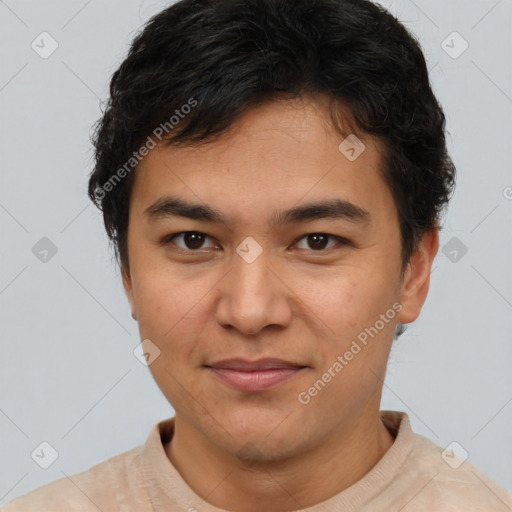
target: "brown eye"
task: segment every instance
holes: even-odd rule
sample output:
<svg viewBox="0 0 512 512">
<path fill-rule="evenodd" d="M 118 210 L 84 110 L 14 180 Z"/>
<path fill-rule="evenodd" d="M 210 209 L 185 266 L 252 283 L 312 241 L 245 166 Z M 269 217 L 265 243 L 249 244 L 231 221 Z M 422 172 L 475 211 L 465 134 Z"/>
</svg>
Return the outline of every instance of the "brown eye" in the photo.
<svg viewBox="0 0 512 512">
<path fill-rule="evenodd" d="M 307 241 L 311 248 L 316 249 L 314 250 L 320 249 L 324 249 L 327 244 L 329 237 L 325 235 L 321 234 L 312 234 L 307 236 Z"/>
<path fill-rule="evenodd" d="M 184 238 L 183 239 L 186 246 L 190 249 L 199 249 L 203 245 L 205 237 L 203 234 L 196 232 L 188 232 L 184 234 Z"/>
<path fill-rule="evenodd" d="M 205 240 L 209 238 L 206 234 L 199 232 L 193 231 L 189 231 L 166 236 L 162 241 L 162 245 L 167 245 L 171 243 L 184 250 L 193 252 L 199 249 L 203 249 L 206 247 L 203 247 Z M 210 247 L 215 247 L 213 243 Z"/>
<path fill-rule="evenodd" d="M 320 252 L 325 249 L 330 249 L 336 246 L 336 241 L 342 245 L 346 245 L 349 243 L 341 238 L 336 236 L 322 233 L 311 233 L 302 237 L 299 242 L 305 239 L 307 247 L 298 247 L 304 249 Z M 334 243 L 328 246 L 329 241 L 334 241 Z"/>
</svg>

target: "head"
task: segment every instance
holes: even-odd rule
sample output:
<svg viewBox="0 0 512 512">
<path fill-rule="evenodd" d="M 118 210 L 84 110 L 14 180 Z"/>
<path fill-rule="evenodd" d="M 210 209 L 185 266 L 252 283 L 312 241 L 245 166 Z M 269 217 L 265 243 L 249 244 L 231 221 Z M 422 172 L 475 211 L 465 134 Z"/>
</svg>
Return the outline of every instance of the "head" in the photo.
<svg viewBox="0 0 512 512">
<path fill-rule="evenodd" d="M 177 413 L 227 451 L 255 441 L 265 453 L 261 440 L 278 413 L 293 412 L 287 421 L 290 425 L 265 438 L 269 454 L 279 448 L 290 454 L 311 446 L 338 425 L 378 402 L 390 347 L 398 327 L 417 319 L 428 292 L 430 267 L 438 247 L 439 220 L 453 190 L 455 170 L 445 148 L 445 117 L 430 87 L 424 56 L 417 41 L 389 12 L 366 0 L 181 0 L 152 18 L 135 38 L 126 59 L 112 77 L 108 104 L 93 136 L 97 159 L 89 184 L 89 196 L 100 207 L 122 271 L 123 282 L 143 339 L 150 339 L 162 352 L 149 368 Z M 237 357 L 253 360 L 270 356 L 303 365 L 305 371 L 274 389 L 257 393 L 242 393 L 213 380 L 206 367 L 217 360 Z M 224 418 L 223 428 L 210 418 Z M 351 351 L 344 364 L 337 358 Z M 286 428 L 297 433 L 290 441 Z M 208 403 L 210 421 L 203 410 Z"/>
</svg>

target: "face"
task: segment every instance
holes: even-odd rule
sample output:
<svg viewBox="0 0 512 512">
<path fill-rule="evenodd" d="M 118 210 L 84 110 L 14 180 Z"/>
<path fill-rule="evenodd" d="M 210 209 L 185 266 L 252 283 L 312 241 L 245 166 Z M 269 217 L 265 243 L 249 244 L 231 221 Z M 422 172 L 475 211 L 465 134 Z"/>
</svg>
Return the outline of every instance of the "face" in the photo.
<svg viewBox="0 0 512 512">
<path fill-rule="evenodd" d="M 430 265 L 437 248 L 437 234 L 428 234 L 402 276 L 400 235 L 397 211 L 390 191 L 379 174 L 380 154 L 376 141 L 364 136 L 365 150 L 354 160 L 338 148 L 343 139 L 329 122 L 328 105 L 319 98 L 265 104 L 246 113 L 229 132 L 211 144 L 195 147 L 156 147 L 137 168 L 131 200 L 128 236 L 129 267 L 123 269 L 124 285 L 143 340 L 149 339 L 161 352 L 150 366 L 153 377 L 179 417 L 225 453 L 236 454 L 245 446 L 256 444 L 262 459 L 301 453 L 321 443 L 347 422 L 378 408 L 385 368 L 397 323 L 414 321 L 427 294 Z M 252 361 L 267 358 L 285 360 L 301 369 L 274 372 L 277 384 L 267 371 L 258 383 L 232 385 L 221 377 L 235 374 L 211 370 L 218 361 L 237 358 Z M 203 207 L 185 209 L 187 203 Z"/>
</svg>

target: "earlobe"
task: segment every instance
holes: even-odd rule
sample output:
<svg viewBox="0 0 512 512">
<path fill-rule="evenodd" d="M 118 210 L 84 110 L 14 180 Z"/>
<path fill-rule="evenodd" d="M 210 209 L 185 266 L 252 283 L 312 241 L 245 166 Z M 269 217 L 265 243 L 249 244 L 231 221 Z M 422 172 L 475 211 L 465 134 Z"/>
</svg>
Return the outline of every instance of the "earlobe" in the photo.
<svg viewBox="0 0 512 512">
<path fill-rule="evenodd" d="M 123 286 L 126 295 L 130 306 L 132 318 L 137 321 L 136 315 L 134 297 L 133 294 L 133 288 L 130 271 L 128 267 L 122 267 L 121 271 Z"/>
<path fill-rule="evenodd" d="M 407 268 L 404 274 L 401 297 L 402 309 L 398 316 L 398 322 L 404 324 L 412 322 L 418 318 L 428 293 L 432 263 L 439 246 L 438 229 L 436 228 L 423 234 L 417 248 L 412 255 Z"/>
</svg>

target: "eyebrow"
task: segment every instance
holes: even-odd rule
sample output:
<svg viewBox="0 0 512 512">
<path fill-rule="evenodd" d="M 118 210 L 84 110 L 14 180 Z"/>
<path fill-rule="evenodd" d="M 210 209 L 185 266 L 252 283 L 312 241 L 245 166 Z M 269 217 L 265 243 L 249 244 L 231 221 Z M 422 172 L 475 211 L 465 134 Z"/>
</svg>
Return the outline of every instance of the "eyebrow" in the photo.
<svg viewBox="0 0 512 512">
<path fill-rule="evenodd" d="M 271 214 L 268 220 L 270 226 L 274 227 L 294 223 L 298 223 L 326 218 L 342 219 L 357 223 L 368 223 L 371 218 L 368 211 L 346 200 L 336 198 L 312 202 L 279 212 Z M 144 211 L 144 215 L 149 221 L 171 217 L 182 217 L 206 222 L 230 224 L 221 212 L 210 206 L 188 202 L 178 197 L 167 196 L 158 200 Z"/>
</svg>

